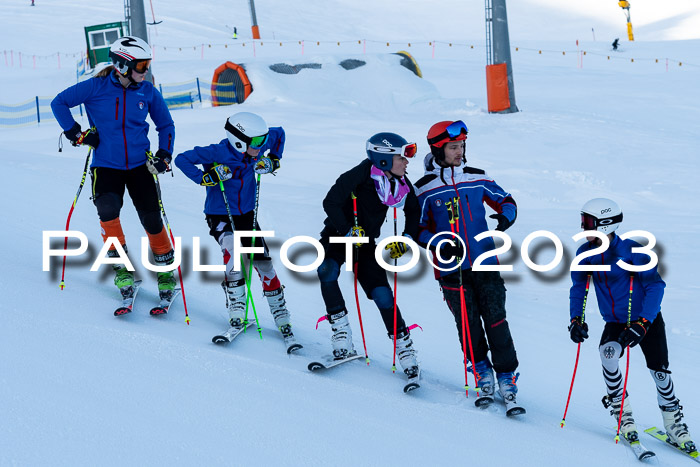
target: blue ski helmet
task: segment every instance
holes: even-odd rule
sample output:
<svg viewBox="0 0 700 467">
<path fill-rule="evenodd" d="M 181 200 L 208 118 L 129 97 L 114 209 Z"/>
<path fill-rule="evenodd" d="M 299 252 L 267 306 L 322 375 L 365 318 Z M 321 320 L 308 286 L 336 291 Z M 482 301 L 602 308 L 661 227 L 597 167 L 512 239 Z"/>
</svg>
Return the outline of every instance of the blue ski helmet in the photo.
<svg viewBox="0 0 700 467">
<path fill-rule="evenodd" d="M 393 155 L 398 154 L 407 157 L 413 157 L 415 154 L 415 143 L 411 145 L 404 138 L 397 134 L 389 132 L 382 132 L 374 135 L 367 140 L 366 147 L 367 156 L 371 161 L 374 166 L 384 171 L 391 171 L 393 164 Z M 412 146 L 412 148 L 408 150 L 407 146 Z M 406 154 L 412 152 L 410 155 Z"/>
</svg>

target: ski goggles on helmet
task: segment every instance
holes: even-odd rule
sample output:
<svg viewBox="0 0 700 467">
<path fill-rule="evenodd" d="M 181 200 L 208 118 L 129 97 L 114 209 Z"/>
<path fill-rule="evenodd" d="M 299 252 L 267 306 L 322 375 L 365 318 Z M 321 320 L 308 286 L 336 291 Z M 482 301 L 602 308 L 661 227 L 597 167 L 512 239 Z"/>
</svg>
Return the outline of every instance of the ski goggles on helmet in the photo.
<svg viewBox="0 0 700 467">
<path fill-rule="evenodd" d="M 446 139 L 453 140 L 461 135 L 464 135 L 466 140 L 466 136 L 468 133 L 468 129 L 466 125 L 463 121 L 459 120 L 454 122 L 447 126 L 444 132 L 432 138 L 428 139 L 429 145 L 434 145 Z"/>
<path fill-rule="evenodd" d="M 622 213 L 615 216 L 601 219 L 596 218 L 590 214 L 581 212 L 581 228 L 586 231 L 596 230 L 601 227 L 622 222 L 623 217 Z"/>
<path fill-rule="evenodd" d="M 225 124 L 225 129 L 246 144 L 248 148 L 254 149 L 258 149 L 265 145 L 266 141 L 267 143 L 269 133 L 265 133 L 264 135 L 250 137 L 246 135 L 227 120 Z"/>
<path fill-rule="evenodd" d="M 149 69 L 151 64 L 151 60 L 149 59 L 147 60 L 142 60 L 136 61 L 133 67 L 133 70 L 141 74 L 148 72 Z"/>
<path fill-rule="evenodd" d="M 248 143 L 248 147 L 254 149 L 258 149 L 260 148 L 267 142 L 268 138 L 268 134 L 266 133 L 265 135 L 253 137 L 254 138 L 250 138 L 250 142 Z"/>
<path fill-rule="evenodd" d="M 417 143 L 409 143 L 398 148 L 390 146 L 381 145 L 377 145 L 373 144 L 368 141 L 366 146 L 366 150 L 378 153 L 387 154 L 396 154 L 408 158 L 412 158 L 416 155 L 417 151 Z"/>
</svg>

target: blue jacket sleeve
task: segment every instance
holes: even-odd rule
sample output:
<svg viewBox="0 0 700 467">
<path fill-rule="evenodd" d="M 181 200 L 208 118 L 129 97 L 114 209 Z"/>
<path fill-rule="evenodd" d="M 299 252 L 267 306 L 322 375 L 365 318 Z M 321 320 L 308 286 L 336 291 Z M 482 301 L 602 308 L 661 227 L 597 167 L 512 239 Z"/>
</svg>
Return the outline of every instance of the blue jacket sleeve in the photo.
<svg viewBox="0 0 700 467">
<path fill-rule="evenodd" d="M 571 273 L 572 285 L 570 291 L 570 318 L 582 316 L 583 312 L 583 304 L 586 293 L 586 286 L 587 278 L 590 273 L 585 271 L 572 271 Z M 576 255 L 577 256 L 587 248 L 587 243 L 578 248 Z M 587 257 L 581 261 L 580 265 L 586 265 L 590 264 Z"/>
<path fill-rule="evenodd" d="M 514 222 L 517 216 L 517 206 L 515 201 L 509 193 L 504 190 L 493 180 L 489 180 L 484 183 L 484 197 L 483 201 L 498 213 L 505 215 L 511 223 Z"/>
<path fill-rule="evenodd" d="M 149 113 L 156 126 L 159 141 L 158 148 L 163 149 L 172 154 L 174 146 L 175 128 L 173 120 L 165 102 L 161 94 L 157 89 L 153 88 L 153 98 L 149 109 Z"/>
<path fill-rule="evenodd" d="M 186 151 L 178 155 L 175 159 L 175 164 L 186 176 L 199 185 L 201 182 L 205 172 L 196 166 L 198 165 L 213 164 L 215 161 L 216 152 L 214 149 L 215 145 L 209 145 L 211 146 L 201 147 L 197 146 L 191 150 Z"/>
<path fill-rule="evenodd" d="M 637 277 L 645 293 L 640 316 L 652 322 L 656 317 L 660 310 L 665 288 L 665 283 L 660 276 L 656 267 L 649 270 L 637 273 Z M 632 253 L 632 263 L 635 265 L 641 265 L 648 264 L 650 259 L 648 256 L 642 253 Z"/>
<path fill-rule="evenodd" d="M 281 127 L 270 127 L 269 130 L 268 140 L 263 148 L 262 147 L 261 153 L 265 153 L 265 151 L 269 150 L 270 154 L 273 154 L 277 156 L 281 159 L 282 158 L 285 144 L 286 136 L 284 129 Z"/>
<path fill-rule="evenodd" d="M 51 109 L 57 121 L 63 130 L 66 131 L 70 129 L 77 123 L 70 112 L 70 108 L 83 104 L 87 100 L 92 96 L 95 89 L 95 79 L 90 79 L 69 87 L 57 95 L 51 102 Z"/>
</svg>

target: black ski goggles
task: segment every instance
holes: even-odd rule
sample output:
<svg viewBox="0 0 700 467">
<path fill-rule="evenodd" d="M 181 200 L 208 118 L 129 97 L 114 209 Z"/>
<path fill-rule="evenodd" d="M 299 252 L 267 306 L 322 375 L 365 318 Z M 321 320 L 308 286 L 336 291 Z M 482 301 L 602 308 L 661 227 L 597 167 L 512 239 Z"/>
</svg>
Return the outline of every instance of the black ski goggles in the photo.
<svg viewBox="0 0 700 467">
<path fill-rule="evenodd" d="M 466 125 L 463 121 L 459 120 L 454 122 L 447 126 L 444 132 L 428 140 L 429 145 L 433 145 L 447 139 L 453 140 L 462 134 L 466 136 L 468 133 L 468 129 Z"/>
<path fill-rule="evenodd" d="M 134 71 L 141 74 L 146 73 L 150 68 L 151 62 L 150 58 L 149 60 L 141 60 L 136 62 L 133 68 Z"/>
<path fill-rule="evenodd" d="M 622 222 L 623 217 L 622 213 L 615 216 L 601 219 L 598 219 L 591 215 L 587 213 L 581 212 L 581 228 L 586 231 L 596 230 L 600 227 Z"/>
</svg>

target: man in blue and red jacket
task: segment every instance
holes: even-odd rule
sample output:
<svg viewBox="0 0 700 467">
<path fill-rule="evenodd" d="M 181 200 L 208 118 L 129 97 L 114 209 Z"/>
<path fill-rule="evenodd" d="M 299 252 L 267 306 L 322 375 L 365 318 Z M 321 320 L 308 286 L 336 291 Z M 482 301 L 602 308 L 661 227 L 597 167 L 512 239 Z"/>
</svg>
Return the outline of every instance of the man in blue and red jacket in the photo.
<svg viewBox="0 0 700 467">
<path fill-rule="evenodd" d="M 73 145 L 86 145 L 93 148 L 91 169 L 92 183 L 92 195 L 100 220 L 103 239 L 116 236 L 126 251 L 126 241 L 119 218 L 125 192 L 127 189 L 148 237 L 155 264 L 161 266 L 173 263 L 174 251 L 162 221 L 156 185 L 153 175 L 169 171 L 174 141 L 174 123 L 161 94 L 151 83 L 144 80 L 151 63 L 151 49 L 145 41 L 127 35 L 114 42 L 110 48 L 111 65 L 90 79 L 69 87 L 54 98 L 51 107 L 56 119 Z M 134 276 L 124 265 L 115 265 L 116 276 L 115 282 L 126 300 L 133 295 Z M 175 285 L 173 271 L 158 273 L 159 292 L 162 299 L 171 299 Z M 81 104 L 85 106 L 90 128 L 83 132 L 69 110 Z M 155 123 L 158 134 L 158 150 L 149 160 L 150 149 L 147 116 Z M 112 247 L 107 254 L 117 257 L 116 249 Z"/>
<path fill-rule="evenodd" d="M 228 331 L 232 336 L 246 327 L 246 285 L 243 273 L 234 269 L 234 255 L 239 254 L 234 250 L 233 233 L 234 229 L 241 231 L 262 230 L 256 218 L 256 174 L 272 173 L 279 169 L 285 143 L 285 133 L 282 127 L 268 127 L 264 119 L 255 113 L 240 112 L 228 117 L 225 127 L 227 137 L 217 143 L 202 147 L 197 147 L 179 154 L 174 163 L 189 178 L 196 183 L 206 187 L 206 196 L 204 210 L 210 233 L 221 247 L 226 268 L 222 286 L 226 292 L 230 327 L 236 329 Z M 266 297 L 276 324 L 283 336 L 289 353 L 300 348 L 292 332 L 289 312 L 287 308 L 283 288 L 275 270 L 264 238 L 256 238 L 255 245 L 264 247 L 264 253 L 253 254 L 253 264 L 262 282 L 263 292 Z M 250 236 L 241 239 L 242 246 L 250 247 L 252 243 Z M 224 186 L 225 199 L 222 193 L 220 183 Z"/>
<path fill-rule="evenodd" d="M 599 348 L 607 394 L 603 399 L 603 405 L 610 410 L 616 421 L 620 420 L 620 432 L 630 442 L 639 438 L 627 393 L 623 401 L 624 382 L 619 366 L 619 359 L 624 353 L 624 349 L 639 345 L 645 357 L 647 366 L 656 384 L 657 400 L 670 441 L 688 452 L 697 451 L 689 435 L 687 425 L 681 422 L 683 415 L 674 387 L 669 368 L 668 350 L 664 322 L 661 312 L 661 306 L 665 285 L 655 265 L 640 271 L 632 271 L 621 268 L 619 261 L 633 267 L 648 265 L 654 252 L 630 239 L 622 240 L 615 233 L 623 218 L 622 212 L 617 202 L 604 198 L 596 198 L 587 202 L 582 209 L 582 228 L 586 231 L 597 231 L 610 242 L 607 248 L 602 248 L 602 239 L 594 236 L 587 236 L 587 242 L 577 249 L 577 256 L 584 255 L 579 264 L 587 268 L 596 267 L 594 271 L 571 271 L 572 285 L 570 292 L 570 323 L 569 330 L 572 341 L 581 344 L 588 336 L 588 326 L 584 319 L 585 303 L 591 278 L 594 285 L 600 313 L 606 323 L 599 344 Z"/>
<path fill-rule="evenodd" d="M 514 199 L 482 170 L 466 166 L 465 147 L 468 129 L 462 121 L 443 121 L 432 126 L 427 138 L 431 149 L 425 160 L 426 175 L 415 184 L 421 210 L 419 241 L 425 247 L 434 235 L 439 234 L 431 244 L 436 277 L 440 283 L 444 297 L 454 317 L 465 359 L 472 363 L 480 391 L 476 404 L 482 406 L 493 402 L 495 383 L 492 369 L 496 370 L 500 391 L 511 407 L 515 407 L 517 357 L 506 316 L 505 304 L 506 292 L 503 280 L 497 271 L 474 272 L 472 266 L 477 257 L 483 253 L 495 249 L 491 236 L 477 242 L 474 237 L 489 230 L 486 220 L 485 203 L 497 213 L 490 216 L 498 221 L 497 230 L 504 231 L 513 224 L 518 213 Z M 444 244 L 438 253 L 433 248 L 443 239 L 453 239 L 450 243 Z M 483 261 L 484 265 L 497 264 L 497 258 L 492 256 Z M 488 358 L 489 347 L 493 363 Z M 464 305 L 461 298 L 461 289 L 464 296 Z M 461 267 L 457 268 L 458 261 L 462 261 Z M 463 325 L 463 315 L 468 317 Z"/>
</svg>

